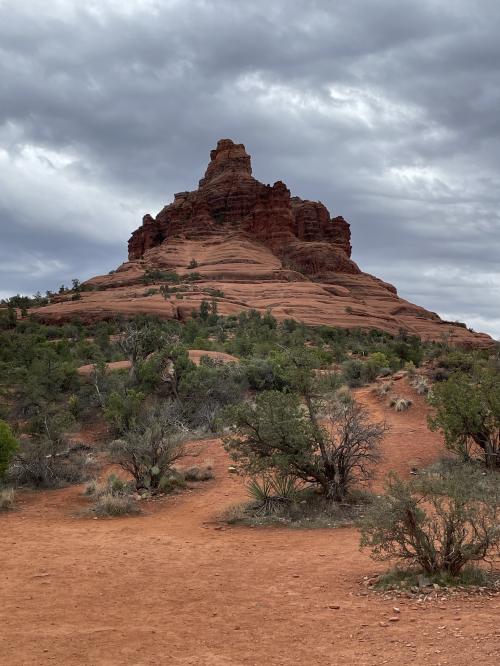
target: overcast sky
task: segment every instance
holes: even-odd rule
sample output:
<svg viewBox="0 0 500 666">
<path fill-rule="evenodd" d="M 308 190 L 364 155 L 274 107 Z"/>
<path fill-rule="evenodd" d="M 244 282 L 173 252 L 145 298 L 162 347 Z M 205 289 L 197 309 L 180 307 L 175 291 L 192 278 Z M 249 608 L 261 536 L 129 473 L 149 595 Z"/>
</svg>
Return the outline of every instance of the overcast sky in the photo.
<svg viewBox="0 0 500 666">
<path fill-rule="evenodd" d="M 364 270 L 395 284 L 401 295 L 450 319 L 459 319 L 500 339 L 500 4 L 499 0 L 51 0 L 0 0 L 0 297 L 55 288 L 74 277 L 85 278 L 111 270 L 126 258 L 126 242 L 146 211 L 155 215 L 176 191 L 195 188 L 206 167 L 210 150 L 222 136 L 244 143 L 252 157 L 254 175 L 266 184 L 282 178 L 295 195 L 325 202 L 332 215 L 342 214 L 351 224 L 355 259 Z"/>
</svg>

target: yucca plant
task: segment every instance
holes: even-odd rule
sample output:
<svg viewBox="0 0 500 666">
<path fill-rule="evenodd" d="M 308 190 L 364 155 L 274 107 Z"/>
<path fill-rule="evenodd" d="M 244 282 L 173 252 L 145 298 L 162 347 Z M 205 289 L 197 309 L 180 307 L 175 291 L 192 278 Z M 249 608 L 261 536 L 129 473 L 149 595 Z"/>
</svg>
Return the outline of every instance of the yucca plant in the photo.
<svg viewBox="0 0 500 666">
<path fill-rule="evenodd" d="M 390 406 L 394 408 L 398 412 L 402 412 L 407 410 L 412 404 L 411 400 L 400 397 L 395 397 L 391 399 Z"/>
<path fill-rule="evenodd" d="M 420 395 L 428 395 L 430 388 L 428 382 L 426 378 L 421 376 L 417 376 L 412 384 L 416 391 Z"/>
<path fill-rule="evenodd" d="M 282 512 L 285 506 L 291 504 L 296 498 L 298 489 L 296 478 L 286 475 L 264 475 L 260 478 L 256 477 L 252 478 L 247 487 L 248 492 L 250 496 L 254 501 L 254 510 L 257 515 L 276 515 Z"/>
</svg>

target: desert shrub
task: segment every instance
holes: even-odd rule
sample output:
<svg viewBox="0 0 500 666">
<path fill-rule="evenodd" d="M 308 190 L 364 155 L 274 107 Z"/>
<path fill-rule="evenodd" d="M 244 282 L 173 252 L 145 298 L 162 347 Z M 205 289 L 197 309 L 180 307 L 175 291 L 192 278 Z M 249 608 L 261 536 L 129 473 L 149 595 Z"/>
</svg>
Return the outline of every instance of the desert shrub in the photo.
<svg viewBox="0 0 500 666">
<path fill-rule="evenodd" d="M 249 388 L 257 391 L 270 390 L 282 390 L 286 385 L 286 381 L 280 372 L 276 364 L 270 359 L 252 357 L 243 361 L 242 366 Z"/>
<path fill-rule="evenodd" d="M 242 399 L 244 391 L 247 385 L 245 375 L 238 364 L 228 364 L 215 361 L 206 357 L 201 359 L 200 366 L 193 366 L 180 379 L 178 387 L 178 394 L 186 418 L 193 428 L 206 428 L 213 432 L 217 430 L 217 420 L 222 408 L 235 403 Z"/>
<path fill-rule="evenodd" d="M 445 353 L 441 354 L 438 359 L 440 366 L 449 370 L 452 372 L 456 371 L 470 373 L 473 371 L 476 362 L 475 355 L 456 349 Z"/>
<path fill-rule="evenodd" d="M 204 293 L 205 293 L 213 297 L 223 298 L 224 297 L 224 293 L 222 290 L 214 288 L 208 287 L 203 288 Z"/>
<path fill-rule="evenodd" d="M 198 262 L 193 257 L 189 263 L 187 267 L 189 269 L 197 268 L 198 266 Z"/>
<path fill-rule="evenodd" d="M 111 443 L 110 452 L 112 460 L 133 477 L 137 489 L 148 489 L 157 490 L 163 477 L 173 475 L 172 465 L 185 455 L 183 444 L 186 435 L 180 433 L 174 418 L 175 406 L 170 403 L 160 403 L 147 409 L 143 415 L 124 430 L 121 438 Z"/>
<path fill-rule="evenodd" d="M 0 481 L 3 479 L 14 456 L 19 447 L 19 443 L 18 442 L 12 433 L 10 426 L 4 421 L 0 420 Z"/>
<path fill-rule="evenodd" d="M 64 440 L 52 440 L 45 437 L 34 440 L 23 441 L 20 449 L 9 469 L 8 477 L 15 485 L 42 488 L 52 488 L 81 482 L 87 480 L 93 469 L 93 461 L 85 451 L 69 448 Z"/>
<path fill-rule="evenodd" d="M 407 410 L 412 406 L 412 401 L 408 399 L 401 397 L 394 396 L 390 401 L 390 406 L 393 407 L 396 412 L 402 412 Z"/>
<path fill-rule="evenodd" d="M 370 548 L 374 559 L 382 560 L 395 559 L 408 565 L 418 567 L 427 574 L 447 573 L 454 577 L 470 562 L 483 560 L 500 546 L 500 488 L 495 478 L 483 474 L 472 466 L 465 466 L 446 474 L 426 474 L 409 482 L 403 481 L 394 474 L 388 476 L 384 495 L 376 499 L 361 521 L 361 546 Z"/>
<path fill-rule="evenodd" d="M 394 342 L 391 346 L 392 352 L 395 356 L 399 357 L 401 365 L 405 366 L 405 363 L 411 362 L 415 367 L 419 367 L 423 358 L 423 352 L 421 340 L 415 336 L 409 336 L 403 335 L 401 339 Z"/>
<path fill-rule="evenodd" d="M 13 488 L 0 488 L 0 511 L 11 510 L 14 506 L 15 498 L 15 494 Z"/>
<path fill-rule="evenodd" d="M 244 403 L 226 411 L 226 417 L 231 433 L 224 441 L 224 446 L 243 473 L 251 476 L 270 473 L 279 476 L 292 476 L 305 482 L 319 486 L 329 500 L 343 501 L 356 483 L 365 481 L 371 477 L 373 465 L 378 459 L 378 446 L 386 427 L 383 423 L 370 423 L 366 410 L 356 402 L 332 402 L 328 406 L 316 404 L 306 396 L 307 409 L 304 408 L 298 395 L 273 391 L 258 394 L 254 404 Z M 325 416 L 325 424 L 319 422 L 319 413 Z"/>
<path fill-rule="evenodd" d="M 75 420 L 78 419 L 81 413 L 81 407 L 79 397 L 75 394 L 71 394 L 68 399 L 68 409 L 71 415 Z"/>
<path fill-rule="evenodd" d="M 111 392 L 107 398 L 103 412 L 107 421 L 115 433 L 120 434 L 130 429 L 139 416 L 145 396 L 143 392 L 132 389 L 124 389 L 122 390 L 115 390 Z"/>
<path fill-rule="evenodd" d="M 451 371 L 443 367 L 437 367 L 432 371 L 431 375 L 433 382 L 443 382 L 449 379 L 451 375 Z"/>
<path fill-rule="evenodd" d="M 218 313 L 217 315 L 218 307 L 217 302 L 214 297 L 209 301 L 204 298 L 201 302 L 199 310 L 199 315 L 200 319 L 208 325 L 213 325 L 217 324 L 218 320 Z"/>
<path fill-rule="evenodd" d="M 134 321 L 127 324 L 124 328 L 117 343 L 119 348 L 131 363 L 130 377 L 134 380 L 137 365 L 140 361 L 144 361 L 148 355 L 164 347 L 171 336 L 170 332 L 163 329 L 161 325 L 154 321 L 148 321 L 144 323 L 140 321 Z"/>
<path fill-rule="evenodd" d="M 342 365 L 342 371 L 344 380 L 349 387 L 353 388 L 361 386 L 366 383 L 364 367 L 364 362 L 357 360 L 351 359 L 346 361 Z"/>
<path fill-rule="evenodd" d="M 174 271 L 164 271 L 157 269 L 147 269 L 141 279 L 144 284 L 150 284 L 159 282 L 163 282 L 180 283 L 181 279 L 179 275 Z"/>
<path fill-rule="evenodd" d="M 380 373 L 381 369 L 389 367 L 389 360 L 385 354 L 381 352 L 372 352 L 365 363 L 364 372 L 365 378 L 369 381 L 373 381 Z"/>
<path fill-rule="evenodd" d="M 92 510 L 97 516 L 104 517 L 117 517 L 127 515 L 136 514 L 140 512 L 136 502 L 134 500 L 130 495 L 119 495 L 110 493 L 106 493 L 98 496 Z"/>
<path fill-rule="evenodd" d="M 328 396 L 326 395 L 336 395 L 339 399 L 344 395 L 351 396 L 351 393 L 347 386 L 343 383 L 343 379 L 341 374 L 336 372 L 326 371 L 317 376 L 315 381 L 318 395 Z"/>
<path fill-rule="evenodd" d="M 482 370 L 470 375 L 455 373 L 446 381 L 434 386 L 428 400 L 435 410 L 429 420 L 429 425 L 432 430 L 439 430 L 443 433 L 447 448 L 466 460 L 473 456 L 475 451 L 479 451 L 481 460 L 490 468 L 500 469 L 500 373 L 493 370 Z"/>
<path fill-rule="evenodd" d="M 210 480 L 214 478 L 213 467 L 209 464 L 202 466 L 194 466 L 186 469 L 182 471 L 183 476 L 186 481 L 197 482 Z"/>
</svg>

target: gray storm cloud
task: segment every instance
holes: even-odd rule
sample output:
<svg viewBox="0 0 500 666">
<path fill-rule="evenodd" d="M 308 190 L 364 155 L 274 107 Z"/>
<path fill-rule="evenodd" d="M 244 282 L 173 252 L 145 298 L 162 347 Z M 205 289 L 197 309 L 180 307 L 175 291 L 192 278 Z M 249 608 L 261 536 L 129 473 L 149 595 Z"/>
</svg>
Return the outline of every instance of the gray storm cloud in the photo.
<svg viewBox="0 0 500 666">
<path fill-rule="evenodd" d="M 450 319 L 458 319 L 500 338 L 500 187 L 500 39 L 500 3 L 494 2 L 415 0 L 276 2 L 219 0 L 96 2 L 0 0 L 0 296 L 55 288 L 71 279 L 109 271 L 125 258 L 126 241 L 145 211 L 157 212 L 176 191 L 195 187 L 217 138 L 229 137 L 248 146 L 256 177 L 267 183 L 282 178 L 297 195 L 324 202 L 333 214 L 343 214 L 352 224 L 354 259 L 366 270 L 394 283 L 402 295 Z"/>
</svg>

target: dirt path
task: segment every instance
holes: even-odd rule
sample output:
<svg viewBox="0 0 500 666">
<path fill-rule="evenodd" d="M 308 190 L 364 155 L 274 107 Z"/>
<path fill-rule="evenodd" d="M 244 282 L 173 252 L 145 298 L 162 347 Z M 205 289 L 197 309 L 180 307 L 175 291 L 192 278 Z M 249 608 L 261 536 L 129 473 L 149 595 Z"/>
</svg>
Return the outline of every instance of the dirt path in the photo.
<svg viewBox="0 0 500 666">
<path fill-rule="evenodd" d="M 74 515 L 86 505 L 77 488 L 21 496 L 20 510 L 0 517 L 0 562 L 2 577 L 0 588 L 0 665 L 166 665 L 170 666 L 345 665 L 411 664 L 469 666 L 473 661 L 489 666 L 499 662 L 498 617 L 500 600 L 476 598 L 420 604 L 408 599 L 386 600 L 366 594 L 359 580 L 380 568 L 358 549 L 358 535 L 355 529 L 297 531 L 282 529 L 252 529 L 222 526 L 216 519 L 222 510 L 244 496 L 240 480 L 227 473 L 228 462 L 218 440 L 206 440 L 203 455 L 214 460 L 216 479 L 188 492 L 148 506 L 146 514 L 133 519 L 95 520 Z M 438 456 L 441 439 L 427 431 L 419 403 L 404 415 L 391 414 L 365 389 L 358 395 L 377 414 L 389 418 L 393 427 L 385 442 L 385 469 L 392 467 L 407 473 L 409 450 L 420 465 Z M 399 622 L 389 622 L 394 606 L 400 607 Z"/>
</svg>

